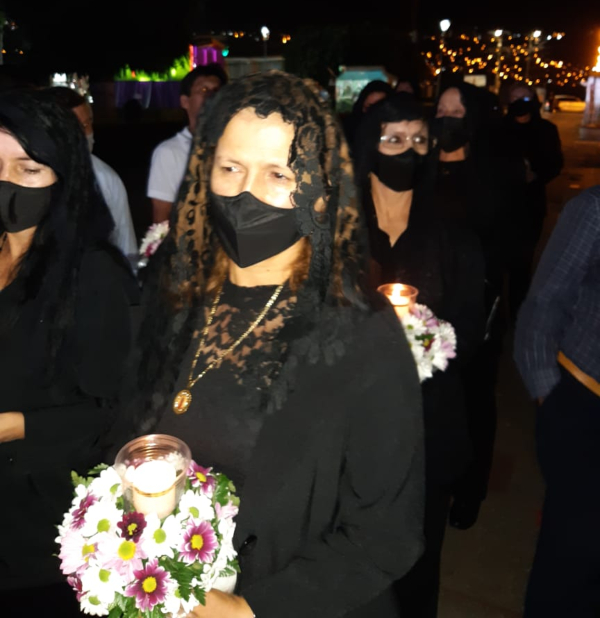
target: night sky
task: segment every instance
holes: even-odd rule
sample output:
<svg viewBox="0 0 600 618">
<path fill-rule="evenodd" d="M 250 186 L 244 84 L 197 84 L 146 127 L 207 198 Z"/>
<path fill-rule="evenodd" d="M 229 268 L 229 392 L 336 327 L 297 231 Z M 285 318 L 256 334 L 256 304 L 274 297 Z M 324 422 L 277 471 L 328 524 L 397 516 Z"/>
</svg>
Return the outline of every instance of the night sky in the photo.
<svg viewBox="0 0 600 618">
<path fill-rule="evenodd" d="M 274 33 L 277 29 L 293 34 L 296 28 L 307 25 L 378 24 L 397 24 L 399 31 L 417 28 L 422 33 L 437 33 L 439 20 L 446 17 L 452 21 L 452 30 L 470 33 L 474 27 L 482 33 L 497 28 L 518 32 L 528 32 L 540 27 L 545 33 L 555 30 L 567 33 L 562 42 L 565 60 L 584 65 L 595 62 L 596 49 L 600 42 L 600 0 L 549 0 L 538 2 L 523 0 L 486 1 L 472 9 L 472 1 L 451 3 L 438 0 L 413 0 L 375 3 L 362 1 L 358 8 L 350 8 L 347 2 L 321 0 L 274 1 L 232 0 L 168 0 L 159 11 L 153 3 L 137 0 L 104 0 L 41 2 L 22 0 L 0 0 L 0 5 L 20 26 L 19 34 L 29 43 L 28 54 L 36 63 L 62 71 L 110 72 L 126 64 L 142 66 L 146 64 L 151 71 L 166 68 L 175 57 L 184 52 L 192 32 L 207 32 L 215 28 L 250 29 L 266 23 Z M 10 42 L 12 33 L 4 38 Z"/>
</svg>

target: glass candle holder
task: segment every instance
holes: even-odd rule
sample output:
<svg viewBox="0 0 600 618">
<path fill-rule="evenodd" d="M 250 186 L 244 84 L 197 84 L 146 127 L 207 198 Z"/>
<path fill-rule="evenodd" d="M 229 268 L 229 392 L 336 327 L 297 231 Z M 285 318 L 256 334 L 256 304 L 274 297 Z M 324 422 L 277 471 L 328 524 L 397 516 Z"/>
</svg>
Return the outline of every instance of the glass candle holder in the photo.
<svg viewBox="0 0 600 618">
<path fill-rule="evenodd" d="M 418 293 L 418 289 L 412 286 L 399 283 L 390 283 L 378 286 L 377 291 L 385 295 L 394 307 L 395 311 L 399 318 L 407 315 L 411 308 L 415 304 Z"/>
<path fill-rule="evenodd" d="M 162 434 L 151 434 L 136 438 L 123 446 L 116 456 L 114 466 L 122 481 L 124 503 L 126 511 L 135 511 L 145 514 L 156 513 L 160 519 L 167 517 L 176 507 L 185 487 L 186 473 L 191 461 L 191 452 L 186 443 L 173 436 Z"/>
</svg>

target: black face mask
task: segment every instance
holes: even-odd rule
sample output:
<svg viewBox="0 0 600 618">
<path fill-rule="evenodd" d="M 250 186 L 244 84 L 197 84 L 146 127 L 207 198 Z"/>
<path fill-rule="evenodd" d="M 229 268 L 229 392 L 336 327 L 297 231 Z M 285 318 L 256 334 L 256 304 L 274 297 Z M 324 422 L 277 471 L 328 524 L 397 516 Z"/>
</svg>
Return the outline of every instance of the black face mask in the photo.
<svg viewBox="0 0 600 618">
<path fill-rule="evenodd" d="M 16 233 L 38 225 L 50 207 L 54 185 L 40 188 L 25 187 L 6 181 L 0 181 L 0 220 L 5 230 L 10 233 Z"/>
<path fill-rule="evenodd" d="M 291 246 L 301 238 L 294 209 L 274 207 L 259 200 L 248 191 L 235 196 L 222 196 L 209 192 L 211 213 L 213 217 L 215 230 L 227 254 L 238 266 L 245 268 L 274 256 L 280 253 Z"/>
<path fill-rule="evenodd" d="M 405 152 L 397 155 L 388 155 L 378 152 L 373 171 L 380 181 L 386 186 L 396 192 L 407 191 L 413 188 L 415 179 L 416 171 L 424 160 L 424 156 L 416 153 L 412 147 Z"/>
<path fill-rule="evenodd" d="M 509 104 L 508 109 L 508 114 L 512 117 L 518 117 L 525 116 L 534 112 L 534 105 L 532 100 L 528 98 L 521 98 Z"/>
<path fill-rule="evenodd" d="M 464 118 L 459 118 L 444 116 L 433 120 L 433 132 L 438 141 L 439 147 L 446 152 L 452 152 L 466 145 L 469 139 L 467 126 Z"/>
</svg>

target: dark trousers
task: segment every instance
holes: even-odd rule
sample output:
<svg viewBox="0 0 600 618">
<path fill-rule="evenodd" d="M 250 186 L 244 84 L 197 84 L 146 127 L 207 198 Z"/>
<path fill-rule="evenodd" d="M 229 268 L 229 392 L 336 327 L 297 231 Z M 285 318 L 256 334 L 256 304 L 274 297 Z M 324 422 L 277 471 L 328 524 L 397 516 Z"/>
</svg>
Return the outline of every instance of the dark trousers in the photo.
<svg viewBox="0 0 600 618">
<path fill-rule="evenodd" d="M 439 592 L 441 555 L 447 520 L 450 500 L 450 489 L 431 480 L 426 487 L 425 515 L 424 523 L 425 549 L 424 553 L 415 565 L 404 578 L 395 582 L 393 586 L 400 612 L 400 616 L 404 618 L 435 618 L 437 614 Z"/>
<path fill-rule="evenodd" d="M 562 371 L 562 379 L 539 408 L 537 415 L 536 437 L 539 463 L 546 485 L 541 526 L 534 560 L 526 593 L 524 618 L 598 618 L 600 614 L 600 398 L 576 380 L 567 371 Z"/>
<path fill-rule="evenodd" d="M 540 214 L 537 218 L 524 222 L 524 229 L 512 240 L 512 244 L 508 252 L 508 258 L 506 267 L 508 294 L 508 305 L 509 315 L 512 321 L 516 320 L 519 309 L 528 292 L 534 269 L 534 263 L 537 246 L 540 240 L 543 229 L 544 214 Z"/>
<path fill-rule="evenodd" d="M 480 502 L 486 498 L 489 478 L 492 464 L 497 421 L 496 388 L 499 358 L 501 351 L 501 339 L 494 333 L 493 337 L 482 344 L 476 354 L 460 372 L 464 384 L 465 402 L 469 435 L 473 451 L 473 456 L 466 470 L 453 486 L 453 500 L 467 502 Z"/>
</svg>

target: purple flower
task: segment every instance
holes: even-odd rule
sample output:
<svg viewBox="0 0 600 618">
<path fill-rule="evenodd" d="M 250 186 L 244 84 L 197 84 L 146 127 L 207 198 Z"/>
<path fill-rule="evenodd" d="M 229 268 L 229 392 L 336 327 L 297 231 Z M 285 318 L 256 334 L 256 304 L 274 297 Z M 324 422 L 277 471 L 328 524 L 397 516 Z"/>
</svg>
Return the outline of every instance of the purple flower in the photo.
<svg viewBox="0 0 600 618">
<path fill-rule="evenodd" d="M 88 493 L 84 498 L 82 498 L 78 506 L 74 509 L 72 514 L 73 518 L 72 522 L 71 527 L 78 530 L 82 528 L 85 522 L 85 517 L 90 506 L 92 506 L 97 500 L 96 496 L 92 494 Z"/>
<path fill-rule="evenodd" d="M 143 514 L 136 512 L 129 513 L 125 513 L 121 521 L 116 525 L 121 531 L 122 538 L 133 541 L 137 543 L 142 533 L 146 526 L 146 521 Z"/>
<path fill-rule="evenodd" d="M 205 468 L 199 465 L 195 461 L 191 461 L 186 473 L 191 482 L 192 487 L 196 488 L 200 487 L 203 493 L 209 496 L 212 496 L 216 483 L 214 476 L 210 475 L 212 468 Z"/>
<path fill-rule="evenodd" d="M 192 520 L 189 520 L 192 522 L 184 533 L 180 549 L 180 556 L 182 560 L 190 564 L 197 560 L 201 562 L 211 562 L 214 557 L 214 552 L 218 545 L 215 533 L 210 523 L 206 522 L 196 523 Z"/>
<path fill-rule="evenodd" d="M 168 592 L 168 587 L 172 582 L 171 578 L 166 570 L 158 565 L 158 559 L 148 560 L 148 562 L 144 568 L 134 571 L 135 581 L 130 584 L 125 590 L 124 596 L 135 597 L 136 601 L 136 607 L 142 611 L 151 610 L 156 605 L 163 602 Z"/>
<path fill-rule="evenodd" d="M 80 601 L 83 595 L 81 579 L 76 575 L 67 577 L 67 582 L 72 588 L 76 593 L 77 601 Z"/>
</svg>

